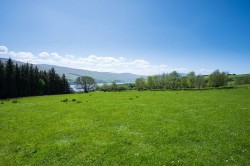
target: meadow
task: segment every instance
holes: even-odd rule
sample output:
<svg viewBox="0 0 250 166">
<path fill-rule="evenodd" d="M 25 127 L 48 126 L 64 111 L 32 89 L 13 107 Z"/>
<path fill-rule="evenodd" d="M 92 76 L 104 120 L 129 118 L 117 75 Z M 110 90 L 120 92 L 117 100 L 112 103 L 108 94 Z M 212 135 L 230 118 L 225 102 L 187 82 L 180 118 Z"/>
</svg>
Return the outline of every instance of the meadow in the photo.
<svg viewBox="0 0 250 166">
<path fill-rule="evenodd" d="M 31 97 L 6 100 L 0 100 L 0 165 L 250 165 L 250 87 L 231 89 L 184 91 L 143 91 L 107 92 L 96 92 L 84 94 L 77 94 Z"/>
</svg>

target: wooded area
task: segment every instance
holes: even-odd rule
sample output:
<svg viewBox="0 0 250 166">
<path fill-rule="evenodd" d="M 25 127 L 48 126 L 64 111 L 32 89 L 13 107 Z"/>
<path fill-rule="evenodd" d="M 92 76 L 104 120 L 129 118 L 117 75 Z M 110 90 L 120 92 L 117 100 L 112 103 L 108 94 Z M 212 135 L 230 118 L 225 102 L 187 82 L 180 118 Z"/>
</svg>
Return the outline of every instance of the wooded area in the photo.
<svg viewBox="0 0 250 166">
<path fill-rule="evenodd" d="M 48 71 L 39 70 L 37 67 L 27 63 L 22 65 L 14 64 L 12 60 L 8 59 L 6 63 L 0 62 L 0 98 L 12 98 L 16 97 L 35 96 L 44 95 L 61 94 L 65 94 L 70 92 L 69 84 L 64 74 L 60 77 L 53 68 Z"/>
</svg>

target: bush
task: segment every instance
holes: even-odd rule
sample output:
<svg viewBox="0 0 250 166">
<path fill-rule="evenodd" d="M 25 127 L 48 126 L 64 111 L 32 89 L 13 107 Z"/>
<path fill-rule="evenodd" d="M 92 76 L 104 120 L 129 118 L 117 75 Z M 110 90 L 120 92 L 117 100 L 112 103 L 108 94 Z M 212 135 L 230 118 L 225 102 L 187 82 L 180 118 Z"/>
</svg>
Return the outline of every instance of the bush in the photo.
<svg viewBox="0 0 250 166">
<path fill-rule="evenodd" d="M 19 102 L 15 99 L 11 101 L 13 102 L 11 103 L 17 103 Z"/>
<path fill-rule="evenodd" d="M 72 102 L 76 101 L 76 99 L 72 99 Z"/>
<path fill-rule="evenodd" d="M 61 102 L 68 102 L 68 99 L 63 99 L 65 100 L 61 100 Z"/>
</svg>

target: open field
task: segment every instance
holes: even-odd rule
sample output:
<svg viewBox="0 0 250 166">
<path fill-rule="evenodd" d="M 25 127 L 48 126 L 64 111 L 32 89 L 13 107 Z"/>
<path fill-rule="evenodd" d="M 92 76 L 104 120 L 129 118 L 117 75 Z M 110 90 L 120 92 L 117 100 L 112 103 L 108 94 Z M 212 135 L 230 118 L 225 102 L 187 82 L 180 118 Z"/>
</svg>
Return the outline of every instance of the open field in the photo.
<svg viewBox="0 0 250 166">
<path fill-rule="evenodd" d="M 250 89 L 246 87 L 237 89 L 192 91 L 149 91 L 139 92 L 135 91 L 107 93 L 101 92 L 92 93 L 22 98 L 15 100 L 0 100 L 0 165 L 107 165 L 250 165 Z M 60 101 L 68 99 L 67 103 Z"/>
<path fill-rule="evenodd" d="M 233 78 L 246 77 L 250 77 L 250 74 L 239 74 L 237 75 L 229 75 L 229 78 Z"/>
</svg>

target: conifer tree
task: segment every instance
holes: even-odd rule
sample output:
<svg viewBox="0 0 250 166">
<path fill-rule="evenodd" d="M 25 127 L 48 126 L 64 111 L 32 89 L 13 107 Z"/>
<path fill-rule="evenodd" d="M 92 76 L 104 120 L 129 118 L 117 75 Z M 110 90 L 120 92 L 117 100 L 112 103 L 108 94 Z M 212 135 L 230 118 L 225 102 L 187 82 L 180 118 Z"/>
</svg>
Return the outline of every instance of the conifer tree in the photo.
<svg viewBox="0 0 250 166">
<path fill-rule="evenodd" d="M 6 63 L 5 71 L 6 71 L 5 79 L 6 87 L 7 95 L 6 97 L 8 98 L 15 97 L 15 81 L 14 70 L 14 66 L 12 60 L 9 58 Z"/>
<path fill-rule="evenodd" d="M 5 77 L 5 66 L 1 61 L 0 59 L 0 98 L 5 98 L 6 97 L 5 94 L 6 96 L 6 92 Z"/>
</svg>

